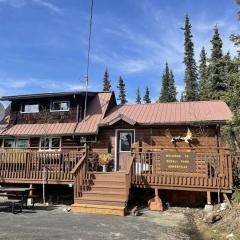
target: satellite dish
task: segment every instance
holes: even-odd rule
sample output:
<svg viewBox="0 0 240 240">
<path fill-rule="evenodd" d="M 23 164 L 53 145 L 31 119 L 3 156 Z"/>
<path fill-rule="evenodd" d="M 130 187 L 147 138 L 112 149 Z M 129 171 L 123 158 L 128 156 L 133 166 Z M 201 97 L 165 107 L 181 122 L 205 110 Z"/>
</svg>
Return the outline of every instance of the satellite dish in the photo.
<svg viewBox="0 0 240 240">
<path fill-rule="evenodd" d="M 3 104 L 1 102 L 0 104 L 0 121 L 2 121 L 4 119 L 5 115 L 5 108 Z"/>
</svg>

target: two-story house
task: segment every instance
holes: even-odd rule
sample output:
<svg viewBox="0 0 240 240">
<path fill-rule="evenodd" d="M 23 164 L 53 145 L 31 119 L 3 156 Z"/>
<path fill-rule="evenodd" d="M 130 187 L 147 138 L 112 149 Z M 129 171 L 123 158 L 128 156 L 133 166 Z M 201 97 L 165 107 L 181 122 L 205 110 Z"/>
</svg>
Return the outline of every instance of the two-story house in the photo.
<svg viewBox="0 0 240 240">
<path fill-rule="evenodd" d="M 211 192 L 231 192 L 233 185 L 231 155 L 221 143 L 220 138 L 220 127 L 232 119 L 232 113 L 226 104 L 221 101 L 210 101 L 117 105 L 114 92 L 62 92 L 12 96 L 2 97 L 1 101 L 10 101 L 11 105 L 7 109 L 5 118 L 0 125 L 0 183 L 21 183 L 42 184 L 43 180 L 47 184 L 74 184 L 74 201 L 73 210 L 78 211 L 102 212 L 123 215 L 128 201 L 129 192 L 131 188 L 151 188 L 156 190 L 172 190 L 176 196 L 182 191 L 195 192 L 207 192 L 208 202 L 210 201 Z M 100 160 L 102 153 L 111 158 L 111 167 L 107 168 L 109 172 L 102 172 L 104 168 Z"/>
</svg>

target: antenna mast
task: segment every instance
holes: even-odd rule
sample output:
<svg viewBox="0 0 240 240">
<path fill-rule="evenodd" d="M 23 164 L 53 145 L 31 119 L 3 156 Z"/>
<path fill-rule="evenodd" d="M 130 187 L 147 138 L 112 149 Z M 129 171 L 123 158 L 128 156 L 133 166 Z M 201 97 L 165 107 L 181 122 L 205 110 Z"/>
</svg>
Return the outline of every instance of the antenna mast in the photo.
<svg viewBox="0 0 240 240">
<path fill-rule="evenodd" d="M 91 43 L 92 27 L 93 10 L 93 0 L 91 0 L 90 18 L 89 25 L 89 31 L 88 46 L 87 63 L 86 74 L 85 79 L 86 77 L 86 91 L 85 98 L 84 115 L 84 121 L 86 118 L 86 112 L 87 104 L 88 90 L 89 74 L 90 57 Z"/>
</svg>

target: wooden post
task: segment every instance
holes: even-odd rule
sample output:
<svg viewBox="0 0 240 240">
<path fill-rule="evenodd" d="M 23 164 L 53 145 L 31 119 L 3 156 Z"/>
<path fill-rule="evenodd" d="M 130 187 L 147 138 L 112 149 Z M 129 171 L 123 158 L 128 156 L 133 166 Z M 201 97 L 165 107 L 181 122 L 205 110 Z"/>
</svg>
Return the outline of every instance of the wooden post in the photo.
<svg viewBox="0 0 240 240">
<path fill-rule="evenodd" d="M 30 184 L 29 189 L 30 187 L 29 196 L 32 196 L 33 195 L 33 191 L 32 187 L 33 189 L 33 184 Z"/>
<path fill-rule="evenodd" d="M 212 201 L 211 203 L 211 192 L 209 191 L 207 191 L 207 204 L 210 205 L 211 205 Z"/>
<path fill-rule="evenodd" d="M 158 192 L 158 188 L 155 188 L 155 198 L 159 198 Z"/>
</svg>

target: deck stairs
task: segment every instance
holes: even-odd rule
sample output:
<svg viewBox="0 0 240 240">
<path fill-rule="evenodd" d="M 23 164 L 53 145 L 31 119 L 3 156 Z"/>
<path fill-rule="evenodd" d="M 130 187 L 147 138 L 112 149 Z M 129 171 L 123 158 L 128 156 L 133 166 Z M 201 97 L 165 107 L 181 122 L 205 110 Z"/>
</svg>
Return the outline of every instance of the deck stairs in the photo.
<svg viewBox="0 0 240 240">
<path fill-rule="evenodd" d="M 84 191 L 81 197 L 75 199 L 75 203 L 72 206 L 72 211 L 75 212 L 95 213 L 104 214 L 108 214 L 124 216 L 126 212 L 127 202 L 128 202 L 129 192 L 130 188 L 127 183 L 127 177 L 125 172 L 108 172 L 106 173 L 98 172 L 96 173 L 90 173 L 89 187 L 88 191 Z"/>
</svg>

